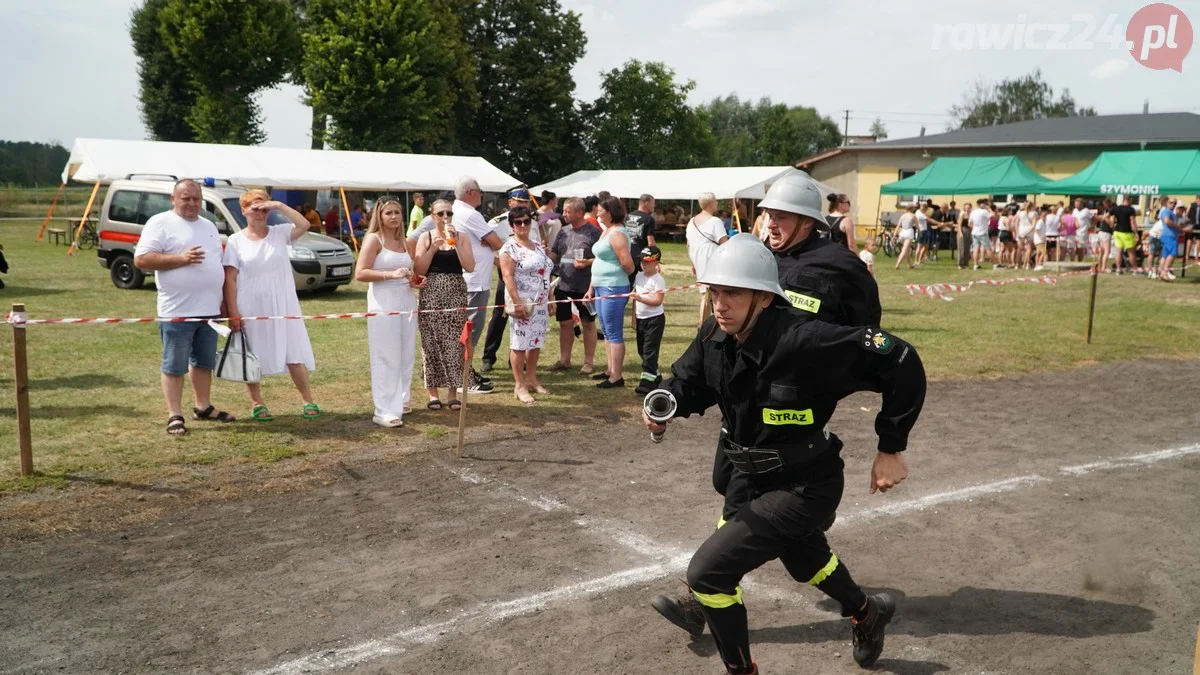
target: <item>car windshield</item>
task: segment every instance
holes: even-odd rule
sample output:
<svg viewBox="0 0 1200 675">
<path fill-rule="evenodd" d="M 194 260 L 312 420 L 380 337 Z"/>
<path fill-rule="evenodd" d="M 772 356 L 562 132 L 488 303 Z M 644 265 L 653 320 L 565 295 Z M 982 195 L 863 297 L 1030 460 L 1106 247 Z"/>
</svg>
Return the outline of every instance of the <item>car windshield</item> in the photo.
<svg viewBox="0 0 1200 675">
<path fill-rule="evenodd" d="M 238 198 L 232 197 L 223 200 L 229 212 L 237 222 L 240 229 L 243 229 L 248 225 L 242 211 Z M 282 213 L 278 211 L 272 211 L 268 216 L 268 225 L 275 225 L 284 224 L 290 222 L 288 218 Z"/>
</svg>

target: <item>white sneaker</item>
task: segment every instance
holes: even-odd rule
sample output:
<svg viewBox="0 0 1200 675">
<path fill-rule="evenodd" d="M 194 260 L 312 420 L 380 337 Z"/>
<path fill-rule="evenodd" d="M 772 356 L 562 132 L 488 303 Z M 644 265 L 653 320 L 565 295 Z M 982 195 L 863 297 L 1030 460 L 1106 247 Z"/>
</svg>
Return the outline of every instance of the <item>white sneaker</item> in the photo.
<svg viewBox="0 0 1200 675">
<path fill-rule="evenodd" d="M 1038 265 L 1033 268 L 1033 271 L 1042 271 L 1045 269 L 1043 265 Z"/>
<path fill-rule="evenodd" d="M 973 267 L 973 271 L 977 271 L 980 270 L 980 266 L 978 265 L 974 265 Z"/>
<path fill-rule="evenodd" d="M 1169 281 L 1174 281 L 1177 277 L 1172 272 L 1168 271 L 1167 271 L 1165 275 L 1165 279 Z"/>
<path fill-rule="evenodd" d="M 998 270 L 1002 269 L 1002 265 L 998 264 L 994 264 L 993 266 L 993 270 Z M 975 268 L 978 269 L 978 268 L 979 267 Z"/>
</svg>

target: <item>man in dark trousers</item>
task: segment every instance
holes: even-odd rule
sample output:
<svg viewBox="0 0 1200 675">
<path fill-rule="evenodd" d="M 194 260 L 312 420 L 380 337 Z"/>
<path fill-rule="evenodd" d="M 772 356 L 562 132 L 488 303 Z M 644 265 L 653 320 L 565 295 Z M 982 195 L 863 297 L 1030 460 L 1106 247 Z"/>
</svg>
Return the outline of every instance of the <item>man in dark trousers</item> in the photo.
<svg viewBox="0 0 1200 675">
<path fill-rule="evenodd" d="M 805 317 L 845 326 L 880 325 L 881 315 L 878 286 L 862 261 L 846 247 L 820 236 L 820 225 L 825 223 L 821 208 L 822 198 L 816 182 L 804 172 L 797 170 L 774 183 L 759 206 L 766 209 L 767 244 L 778 268 L 778 280 L 788 301 Z M 693 635 L 701 635 L 705 624 L 700 605 L 690 592 L 676 598 L 661 594 L 651 600 L 652 606 L 668 620 Z M 745 500 L 746 480 L 734 469 L 719 441 L 714 458 L 713 483 L 715 490 L 727 499 L 722 514 L 727 517 L 741 507 Z"/>
<path fill-rule="evenodd" d="M 746 609 L 739 584 L 745 574 L 778 557 L 794 580 L 815 586 L 840 603 L 842 615 L 852 620 L 853 657 L 861 667 L 872 667 L 883 650 L 885 628 L 895 612 L 895 600 L 886 593 L 867 596 L 851 577 L 847 567 L 831 550 L 823 532 L 841 500 L 844 484 L 841 441 L 825 428 L 840 399 L 859 391 L 881 391 L 884 401 L 874 424 L 880 441 L 871 474 L 870 492 L 887 491 L 907 478 L 907 467 L 901 455 L 923 405 L 927 379 L 914 347 L 874 326 L 843 327 L 812 320 L 789 304 L 770 253 L 753 235 L 738 234 L 716 252 L 701 282 L 707 285 L 714 311 L 661 387 L 676 400 L 675 417 L 688 417 L 718 405 L 724 417 L 720 442 L 724 452 L 746 481 L 746 497 L 696 552 L 689 565 L 686 581 L 699 604 L 729 674 L 758 673 L 750 651 Z M 643 421 L 652 433 L 663 433 L 667 427 L 644 416 Z"/>
</svg>

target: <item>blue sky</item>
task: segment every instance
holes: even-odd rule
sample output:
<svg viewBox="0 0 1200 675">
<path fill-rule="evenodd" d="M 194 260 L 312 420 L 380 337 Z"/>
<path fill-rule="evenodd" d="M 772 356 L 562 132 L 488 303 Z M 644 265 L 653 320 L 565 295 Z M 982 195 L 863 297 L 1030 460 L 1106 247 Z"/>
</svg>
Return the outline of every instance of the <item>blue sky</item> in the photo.
<svg viewBox="0 0 1200 675">
<path fill-rule="evenodd" d="M 579 99 L 590 100 L 598 94 L 600 73 L 633 58 L 666 62 L 681 79 L 694 79 L 693 104 L 731 93 L 750 99 L 768 96 L 777 101 L 813 106 L 842 123 L 845 109 L 851 109 L 850 133 L 865 133 L 875 116 L 883 119 L 892 138 L 944 131 L 949 119 L 946 112 L 976 80 L 1019 76 L 1039 66 L 1056 91 L 1067 87 L 1081 104 L 1094 106 L 1101 114 L 1140 112 L 1146 98 L 1153 111 L 1200 111 L 1200 57 L 1191 52 L 1183 62 L 1183 72 L 1149 70 L 1135 62 L 1124 47 L 1116 48 L 1094 36 L 1118 33 L 1143 2 L 1009 0 L 1003 3 L 944 0 L 818 3 L 795 0 L 559 0 L 583 16 L 588 51 L 575 70 Z M 128 38 L 128 16 L 138 0 L 0 0 L 7 30 L 0 44 L 0 139 L 62 142 L 69 146 L 75 137 L 145 138 L 137 104 L 136 62 Z M 307 147 L 310 117 L 297 88 L 288 85 L 262 95 L 268 146 Z M 979 36 L 1009 24 L 1024 31 L 1036 24 L 1050 24 L 1026 47 L 981 48 Z M 1200 0 L 1172 3 L 1200 26 Z M 1083 48 L 1066 50 L 1045 49 L 1056 42 Z"/>
</svg>

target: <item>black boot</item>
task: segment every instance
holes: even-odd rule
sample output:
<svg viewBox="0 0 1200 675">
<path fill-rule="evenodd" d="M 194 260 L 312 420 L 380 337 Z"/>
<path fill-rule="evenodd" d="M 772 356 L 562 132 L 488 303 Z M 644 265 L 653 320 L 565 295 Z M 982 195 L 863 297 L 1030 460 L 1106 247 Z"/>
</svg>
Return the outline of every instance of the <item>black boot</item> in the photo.
<svg viewBox="0 0 1200 675">
<path fill-rule="evenodd" d="M 704 616 L 699 601 L 689 592 L 676 599 L 663 594 L 655 596 L 650 603 L 654 609 L 673 624 L 683 629 L 693 636 L 697 637 L 703 634 L 705 626 Z"/>
<path fill-rule="evenodd" d="M 891 620 L 895 612 L 895 602 L 889 594 L 882 593 L 867 597 L 867 615 L 861 620 L 852 619 L 853 658 L 861 667 L 868 668 L 875 664 L 882 652 L 885 638 L 885 627 Z"/>
</svg>

